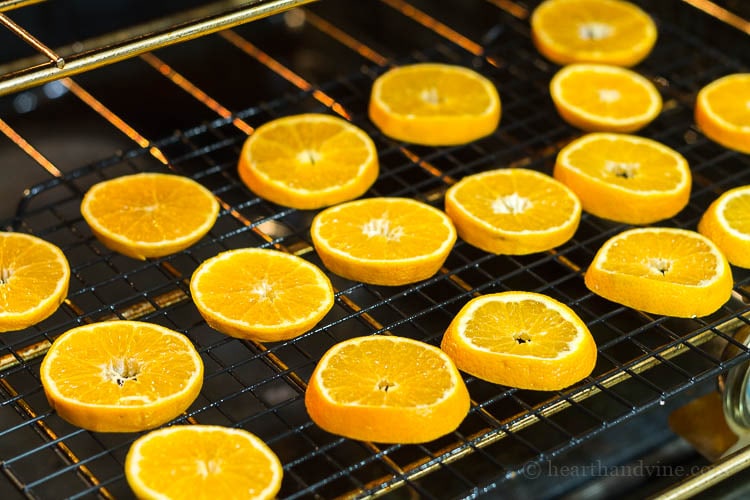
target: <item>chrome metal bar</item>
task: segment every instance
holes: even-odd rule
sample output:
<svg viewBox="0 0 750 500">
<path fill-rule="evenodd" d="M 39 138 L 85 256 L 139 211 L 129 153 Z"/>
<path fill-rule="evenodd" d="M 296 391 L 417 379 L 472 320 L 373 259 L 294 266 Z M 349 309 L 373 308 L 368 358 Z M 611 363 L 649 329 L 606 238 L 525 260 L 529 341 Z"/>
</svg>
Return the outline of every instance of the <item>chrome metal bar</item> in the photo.
<svg viewBox="0 0 750 500">
<path fill-rule="evenodd" d="M 679 483 L 674 487 L 652 498 L 662 500 L 670 500 L 685 499 L 693 497 L 698 494 L 745 469 L 750 465 L 750 448 L 745 448 L 703 469 L 701 473 L 691 477 Z"/>
<path fill-rule="evenodd" d="M 59 69 L 63 68 L 65 63 L 64 59 L 55 52 L 42 43 L 31 34 L 4 14 L 0 12 L 0 24 L 1 24 L 39 52 L 43 54 Z"/>
<path fill-rule="evenodd" d="M 0 12 L 4 12 L 35 4 L 44 2 L 47 0 L 2 0 L 0 3 Z"/>
<path fill-rule="evenodd" d="M 0 95 L 4 95 L 20 90 L 117 62 L 148 52 L 174 44 L 183 42 L 259 19 L 303 5 L 310 3 L 316 0 L 272 0 L 270 1 L 256 2 L 218 15 L 199 19 L 170 29 L 154 33 L 79 54 L 66 58 L 64 68 L 48 67 L 44 65 L 25 68 L 5 75 L 0 79 Z"/>
</svg>

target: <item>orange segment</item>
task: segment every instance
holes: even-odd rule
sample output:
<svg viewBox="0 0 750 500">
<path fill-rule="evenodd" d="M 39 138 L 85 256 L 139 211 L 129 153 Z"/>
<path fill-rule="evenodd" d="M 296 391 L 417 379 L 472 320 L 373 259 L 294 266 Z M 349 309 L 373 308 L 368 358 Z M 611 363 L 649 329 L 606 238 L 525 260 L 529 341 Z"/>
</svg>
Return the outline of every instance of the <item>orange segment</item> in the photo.
<svg viewBox="0 0 750 500">
<path fill-rule="evenodd" d="M 707 137 L 728 148 L 750 154 L 750 73 L 740 73 L 725 76 L 712 82 L 700 90 L 697 97 L 695 108 L 695 119 L 698 126 Z"/>
<path fill-rule="evenodd" d="M 454 364 L 448 356 L 438 348 L 416 340 L 392 336 L 370 336 L 350 339 L 336 344 L 324 354 L 312 374 L 305 396 L 306 408 L 313 421 L 325 431 L 353 439 L 387 443 L 421 443 L 436 439 L 456 429 L 468 413 L 470 404 L 468 392 Z"/>
<path fill-rule="evenodd" d="M 71 329 L 55 340 L 42 361 L 40 375 L 46 397 L 59 416 L 79 427 L 98 432 L 135 432 L 156 427 L 177 417 L 188 408 L 197 397 L 202 386 L 203 366 L 200 356 L 188 338 L 179 333 L 158 325 L 134 321 L 107 321 Z"/>
<path fill-rule="evenodd" d="M 551 97 L 560 116 L 569 124 L 587 131 L 624 132 L 634 132 L 646 126 L 658 116 L 662 108 L 662 98 L 655 86 L 648 80 L 637 73 L 621 67 L 599 64 L 588 64 L 580 63 L 566 66 L 557 72 L 553 77 L 550 84 Z"/>
<path fill-rule="evenodd" d="M 446 259 L 456 240 L 456 230 L 446 214 L 426 204 L 411 199 L 395 198 L 373 198 L 349 202 L 322 211 L 314 218 L 311 228 L 311 234 L 314 247 L 324 264 L 330 271 L 348 279 L 379 285 L 404 285 L 429 278 L 438 271 Z"/>
<path fill-rule="evenodd" d="M 601 63 L 623 66 L 633 66 L 642 61 L 653 50 L 657 37 L 657 28 L 651 17 L 633 3 L 617 0 L 546 0 L 535 9 L 531 17 L 532 40 L 540 53 L 550 60 L 561 65 L 580 62 Z"/>
<path fill-rule="evenodd" d="M 333 306 L 334 298 L 332 286 L 328 278 L 318 267 L 299 257 L 274 250 L 248 248 L 226 251 L 205 261 L 198 267 L 191 277 L 190 288 L 194 303 L 208 324 L 220 332 L 235 337 L 267 342 L 286 340 L 310 330 L 324 317 Z"/>
<path fill-rule="evenodd" d="M 19 330 L 29 327 L 45 319 L 55 312 L 66 297 L 68 291 L 70 272 L 68 261 L 60 248 L 37 237 L 20 233 L 0 232 L 0 332 Z"/>
<path fill-rule="evenodd" d="M 449 188 L 445 197 L 445 210 L 456 226 L 459 236 L 472 245 L 489 252 L 500 254 L 528 254 L 551 249 L 568 241 L 574 234 L 580 221 L 581 205 L 574 193 L 561 183 L 547 175 L 527 169 L 510 168 L 489 171 L 468 176 Z"/>
<path fill-rule="evenodd" d="M 542 294 L 528 292 L 512 291 L 481 296 L 470 300 L 457 314 L 444 334 L 441 347 L 455 362 L 459 369 L 489 382 L 525 389 L 550 391 L 562 389 L 576 383 L 590 374 L 595 366 L 597 355 L 597 346 L 586 325 L 568 306 Z"/>
<path fill-rule="evenodd" d="M 703 215 L 698 225 L 698 231 L 713 241 L 725 255 L 730 263 L 743 268 L 750 268 L 750 186 L 740 186 L 724 193 L 712 203 Z"/>
<path fill-rule="evenodd" d="M 501 113 L 500 97 L 493 83 L 475 71 L 460 66 L 432 63 L 421 63 L 391 69 L 376 79 L 373 86 L 369 103 L 369 115 L 374 124 L 386 135 L 395 139 L 417 144 L 434 146 L 463 144 L 491 134 L 498 126 Z"/>
<path fill-rule="evenodd" d="M 241 153 L 238 170 L 241 180 L 260 197 L 281 205 L 301 209 L 314 209 L 329 206 L 356 198 L 364 194 L 378 177 L 379 166 L 376 148 L 372 140 L 365 132 L 343 119 L 323 114 L 302 114 L 277 119 L 262 125 L 246 140 Z"/>
<path fill-rule="evenodd" d="M 125 475 L 128 483 L 138 498 L 201 500 L 221 498 L 232 498 L 273 499 L 280 488 L 283 474 L 281 463 L 273 451 L 255 435 L 244 430 L 211 425 L 178 425 L 148 432 L 136 440 L 128 451 L 125 463 Z"/>
<path fill-rule="evenodd" d="M 593 292 L 611 301 L 649 313 L 680 317 L 700 317 L 716 312 L 730 297 L 733 285 L 731 270 L 725 257 L 713 242 L 699 233 L 682 229 L 654 227 L 627 230 L 611 238 L 599 249 L 585 275 L 585 284 Z"/>
<path fill-rule="evenodd" d="M 211 192 L 193 180 L 176 175 L 153 173 L 143 173 L 125 176 L 95 184 L 84 195 L 81 206 L 81 213 L 96 237 L 108 248 L 133 258 L 142 259 L 169 255 L 185 249 L 197 242 L 209 231 L 215 222 L 219 211 L 219 204 Z"/>
<path fill-rule="evenodd" d="M 689 200 L 692 179 L 688 163 L 680 153 L 656 141 L 632 135 L 607 133 L 591 133 L 571 142 L 557 155 L 553 176 L 569 187 L 580 199 L 584 210 L 599 217 L 629 224 L 648 224 L 674 216 L 686 206 Z"/>
</svg>

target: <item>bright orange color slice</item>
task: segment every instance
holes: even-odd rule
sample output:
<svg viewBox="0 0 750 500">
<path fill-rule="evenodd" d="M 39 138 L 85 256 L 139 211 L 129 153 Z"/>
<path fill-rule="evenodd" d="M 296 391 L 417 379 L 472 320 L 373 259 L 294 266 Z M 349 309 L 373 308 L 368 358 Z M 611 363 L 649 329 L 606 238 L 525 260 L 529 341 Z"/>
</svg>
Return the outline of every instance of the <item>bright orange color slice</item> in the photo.
<svg viewBox="0 0 750 500">
<path fill-rule="evenodd" d="M 22 233 L 0 232 L 0 332 L 20 330 L 40 322 L 55 312 L 66 297 L 68 291 L 70 272 L 68 261 L 60 248 L 40 238 Z"/>
<path fill-rule="evenodd" d="M 595 256 L 585 275 L 585 284 L 593 292 L 611 301 L 648 313 L 679 317 L 701 317 L 715 312 L 730 298 L 733 282 L 731 270 L 725 257 L 713 242 L 696 232 L 682 229 L 654 227 L 627 230 L 607 240 Z"/>
<path fill-rule="evenodd" d="M 211 192 L 195 181 L 178 175 L 155 173 L 141 173 L 124 176 L 96 184 L 87 191 L 82 200 L 81 211 L 93 234 L 108 248 L 133 258 L 140 259 L 159 257 L 179 252 L 199 241 L 214 226 L 219 210 L 219 204 Z"/>
<path fill-rule="evenodd" d="M 574 126 L 587 131 L 620 132 L 635 132 L 652 122 L 662 110 L 662 99 L 660 93 L 650 81 L 632 70 L 611 65 L 578 63 L 565 66 L 554 75 L 550 84 L 551 97 L 558 112 L 565 121 Z"/>
<path fill-rule="evenodd" d="M 455 224 L 460 237 L 472 245 L 491 253 L 502 254 L 527 254 L 548 250 L 563 244 L 573 236 L 580 222 L 581 204 L 575 194 L 563 184 L 549 176 L 532 170 L 516 168 L 494 170 L 468 176 L 449 188 L 445 197 L 445 209 Z"/>
<path fill-rule="evenodd" d="M 456 240 L 456 230 L 446 214 L 430 205 L 407 198 L 384 197 L 357 200 L 326 209 L 318 214 L 313 220 L 311 234 L 315 249 L 326 267 L 332 272 L 348 279 L 376 285 L 404 285 L 427 279 L 435 274 L 444 263 Z"/>
<path fill-rule="evenodd" d="M 750 186 L 745 185 L 735 188 L 725 192 L 711 204 L 702 217 L 698 225 L 698 231 L 713 241 L 724 254 L 729 262 L 739 267 L 750 268 Z"/>
<path fill-rule="evenodd" d="M 334 301 L 334 293 L 329 279 L 318 267 L 302 258 L 276 250 L 247 248 L 226 251 L 203 262 L 192 275 L 190 288 L 193 300 L 200 313 L 211 327 L 223 333 L 235 337 L 267 342 L 286 340 L 299 335 L 313 328 L 332 308 Z"/>
<path fill-rule="evenodd" d="M 739 73 L 725 76 L 714 81 L 707 85 L 699 91 L 695 106 L 695 119 L 702 132 L 711 139 L 728 148 L 750 154 L 750 73 Z"/>
<path fill-rule="evenodd" d="M 657 28 L 651 17 L 633 3 L 617 0 L 546 0 L 535 9 L 531 17 L 532 40 L 540 53 L 550 60 L 561 65 L 581 62 L 610 64 L 621 66 L 633 66 L 642 61 L 653 50 L 657 37 Z"/>
<path fill-rule="evenodd" d="M 689 200 L 692 178 L 688 163 L 680 153 L 656 141 L 632 135 L 607 133 L 591 133 L 571 142 L 558 153 L 553 176 L 569 187 L 579 198 L 585 211 L 602 218 L 630 224 L 649 224 L 674 216 L 686 206 Z"/>
<path fill-rule="evenodd" d="M 322 114 L 302 114 L 277 119 L 262 125 L 245 141 L 238 164 L 238 170 L 241 180 L 257 195 L 280 205 L 301 209 L 316 209 L 347 201 L 363 195 L 376 180 L 379 170 L 377 151 L 372 139 L 361 129 L 341 118 Z"/>
<path fill-rule="evenodd" d="M 433 63 L 419 63 L 391 69 L 376 79 L 373 86 L 369 103 L 369 115 L 374 124 L 386 135 L 397 140 L 432 146 L 464 144 L 491 134 L 498 126 L 501 114 L 501 101 L 495 85 L 489 80 L 475 71 L 461 66 Z"/>
<path fill-rule="evenodd" d="M 564 389 L 591 374 L 596 362 L 598 348 L 586 325 L 568 306 L 550 297 L 537 293 L 513 291 L 485 295 L 472 299 L 457 314 L 444 334 L 441 347 L 456 363 L 459 369 L 489 382 L 525 389 L 549 391 Z"/>
<path fill-rule="evenodd" d="M 421 443 L 436 439 L 456 429 L 468 413 L 470 403 L 468 391 L 453 361 L 440 349 L 419 341 L 401 337 L 376 335 L 355 338 L 338 343 L 328 350 L 320 360 L 311 377 L 305 395 L 306 408 L 313 421 L 325 431 L 357 440 L 387 443 Z"/>
<path fill-rule="evenodd" d="M 89 430 L 101 432 L 135 432 L 156 427 L 177 417 L 188 408 L 197 397 L 203 383 L 203 365 L 200 356 L 188 338 L 179 333 L 158 325 L 135 321 L 107 321 L 73 328 L 56 339 L 45 356 L 41 365 L 40 376 L 46 397 L 59 416 L 73 424 Z"/>
<path fill-rule="evenodd" d="M 128 483 L 137 497 L 143 499 L 203 500 L 236 498 L 273 499 L 280 488 L 283 475 L 281 463 L 275 453 L 258 437 L 245 430 L 212 425 L 177 425 L 149 432 L 135 441 L 128 452 L 125 463 L 125 472 Z"/>
</svg>

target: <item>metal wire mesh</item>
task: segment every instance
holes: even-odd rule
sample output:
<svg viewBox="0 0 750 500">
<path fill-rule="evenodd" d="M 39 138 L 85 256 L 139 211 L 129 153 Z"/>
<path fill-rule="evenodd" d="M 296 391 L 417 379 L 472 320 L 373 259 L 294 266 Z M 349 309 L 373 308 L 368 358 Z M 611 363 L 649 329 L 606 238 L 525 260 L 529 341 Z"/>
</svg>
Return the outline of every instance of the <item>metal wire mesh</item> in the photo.
<svg viewBox="0 0 750 500">
<path fill-rule="evenodd" d="M 287 342 L 264 345 L 226 337 L 207 326 L 190 300 L 187 279 L 203 260 L 229 248 L 274 247 L 293 252 L 323 267 L 311 246 L 309 228 L 314 212 L 288 209 L 261 200 L 239 182 L 235 168 L 245 134 L 232 124 L 236 118 L 257 125 L 277 117 L 304 112 L 333 112 L 314 95 L 321 91 L 349 113 L 353 122 L 372 135 L 380 154 L 381 175 L 366 196 L 407 196 L 442 207 L 442 195 L 454 179 L 492 168 L 518 165 L 550 173 L 558 149 L 581 132 L 568 126 L 555 114 L 546 86 L 556 68 L 539 57 L 530 42 L 528 22 L 498 9 L 480 55 L 472 55 L 449 41 L 425 51 L 404 55 L 393 64 L 421 61 L 441 61 L 473 67 L 496 83 L 504 102 L 502 124 L 494 135 L 462 147 L 428 148 L 397 143 L 381 135 L 365 117 L 370 85 L 386 67 L 375 65 L 309 90 L 260 103 L 235 115 L 181 131 L 153 144 L 169 161 L 166 167 L 147 148 L 124 152 L 32 188 L 9 225 L 14 230 L 36 234 L 62 247 L 73 269 L 69 297 L 58 312 L 32 329 L 0 335 L 0 468 L 16 489 L 32 497 L 131 496 L 123 476 L 124 457 L 136 434 L 99 434 L 81 430 L 60 419 L 46 403 L 38 375 L 41 356 L 55 336 L 81 323 L 113 318 L 149 320 L 184 333 L 197 345 L 205 364 L 205 383 L 199 398 L 178 422 L 242 426 L 264 439 L 283 461 L 285 477 L 280 497 L 367 495 L 407 491 L 426 498 L 479 494 L 517 478 L 527 464 L 548 460 L 749 358 L 744 345 L 733 359 L 721 360 L 706 346 L 715 338 L 732 343 L 731 329 L 745 322 L 748 272 L 735 268 L 735 298 L 713 315 L 699 319 L 679 319 L 642 314 L 592 295 L 583 284 L 583 273 L 601 243 L 626 227 L 585 214 L 575 238 L 554 251 L 527 256 L 491 256 L 459 240 L 439 275 L 413 286 L 383 287 L 362 284 L 331 275 L 337 298 L 335 307 L 315 329 Z M 304 385 L 321 354 L 336 342 L 356 336 L 389 333 L 437 344 L 452 317 L 473 295 L 508 290 L 529 290 L 544 293 L 570 305 L 588 323 L 600 350 L 595 373 L 567 391 L 547 392 L 516 390 L 465 377 L 474 405 L 458 431 L 428 444 L 403 446 L 357 442 L 324 433 L 309 420 L 303 404 Z M 729 151 L 704 138 L 693 126 L 692 102 L 699 87 L 724 74 L 748 69 L 742 55 L 715 51 L 689 27 L 704 22 L 697 11 L 687 10 L 678 26 L 658 17 L 660 37 L 655 52 L 637 69 L 657 84 L 666 102 L 662 115 L 642 133 L 679 150 L 690 162 L 695 182 L 689 207 L 662 225 L 693 229 L 708 204 L 725 188 L 750 183 L 750 157 Z M 192 248 L 173 256 L 141 262 L 108 251 L 93 236 L 78 212 L 82 194 L 97 181 L 141 171 L 168 171 L 191 177 L 210 189 L 225 205 L 211 233 Z"/>
</svg>

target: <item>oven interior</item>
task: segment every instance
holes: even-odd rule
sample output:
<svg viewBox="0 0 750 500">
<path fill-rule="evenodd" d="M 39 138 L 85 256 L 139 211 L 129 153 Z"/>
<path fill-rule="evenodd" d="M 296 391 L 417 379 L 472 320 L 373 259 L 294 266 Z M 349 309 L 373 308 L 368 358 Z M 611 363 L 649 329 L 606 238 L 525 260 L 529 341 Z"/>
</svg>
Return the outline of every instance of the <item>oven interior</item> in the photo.
<svg viewBox="0 0 750 500">
<path fill-rule="evenodd" d="M 260 199 L 239 181 L 235 168 L 242 143 L 257 126 L 281 116 L 314 111 L 342 116 L 365 130 L 377 145 L 382 173 L 366 196 L 406 196 L 441 207 L 445 190 L 460 177 L 498 167 L 524 167 L 550 173 L 558 150 L 582 133 L 557 117 L 547 86 L 558 67 L 541 57 L 530 42 L 528 16 L 538 2 L 495 0 L 463 2 L 416 0 L 368 0 L 356 8 L 343 0 L 325 0 L 304 5 L 283 4 L 258 19 L 73 75 L 6 92 L 0 99 L 0 158 L 3 229 L 35 234 L 62 247 L 72 266 L 69 298 L 55 314 L 34 327 L 0 336 L 0 498 L 132 497 L 123 475 L 124 456 L 137 434 L 97 434 L 71 426 L 50 410 L 39 381 L 39 364 L 51 341 L 76 325 L 116 318 L 151 321 L 187 334 L 201 352 L 206 368 L 203 391 L 189 411 L 175 422 L 241 426 L 260 436 L 280 456 L 285 474 L 280 497 L 352 497 L 437 498 L 473 496 L 596 497 L 617 492 L 635 497 L 682 485 L 687 474 L 607 474 L 612 465 L 674 462 L 737 474 L 750 462 L 741 449 L 738 427 L 722 453 L 696 453 L 690 438 L 676 436 L 674 414 L 684 415 L 697 400 L 727 404 L 727 380 L 743 381 L 750 354 L 740 333 L 747 324 L 749 271 L 734 267 L 735 289 L 732 300 L 709 317 L 685 319 L 649 315 L 600 299 L 585 288 L 582 276 L 600 244 L 627 227 L 585 214 L 573 239 L 555 250 L 527 256 L 489 255 L 459 240 L 439 274 L 425 281 L 402 287 L 372 286 L 330 275 L 336 291 L 336 306 L 316 328 L 288 342 L 263 344 L 226 337 L 207 326 L 189 299 L 188 279 L 202 261 L 224 250 L 249 246 L 278 249 L 299 255 L 325 269 L 312 248 L 308 229 L 315 212 L 289 209 Z M 471 412 L 456 432 L 424 445 L 386 445 L 354 441 L 325 433 L 309 420 L 303 402 L 305 384 L 321 354 L 336 342 L 361 335 L 393 334 L 437 344 L 451 319 L 472 296 L 508 290 L 541 291 L 571 306 L 586 321 L 598 344 L 599 358 L 593 375 L 567 390 L 552 392 L 523 391 L 465 377 L 472 399 Z M 660 33 L 654 52 L 635 69 L 657 85 L 666 103 L 660 116 L 640 133 L 680 151 L 689 160 L 694 183 L 689 206 L 663 225 L 693 229 L 704 210 L 723 190 L 750 183 L 750 157 L 713 144 L 695 126 L 692 112 L 696 91 L 717 77 L 750 69 L 750 15 L 742 2 L 636 1 L 655 17 Z M 223 208 L 211 233 L 190 249 L 168 257 L 139 262 L 107 250 L 93 236 L 78 211 L 82 194 L 100 180 L 143 171 L 169 172 L 193 178 L 214 192 Z M 389 67 L 420 61 L 448 62 L 474 68 L 495 82 L 504 105 L 501 125 L 493 135 L 466 145 L 434 148 L 397 142 L 382 135 L 366 117 L 371 82 Z M 77 40 L 110 40 L 136 26 L 150 26 L 207 2 L 96 6 L 82 2 L 30 2 L 6 14 L 48 44 L 75 53 Z M 47 66 L 13 35 L 2 33 L 11 54 L 0 66 L 13 73 L 25 64 Z M 221 9 L 242 7 L 243 2 L 217 2 Z M 733 400 L 744 411 L 742 393 Z"/>
</svg>

